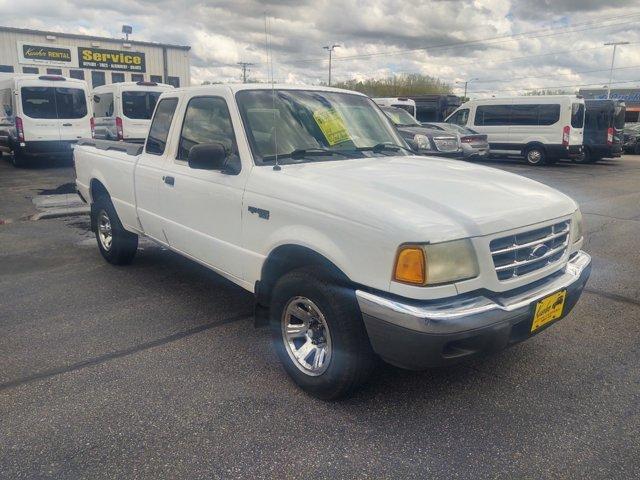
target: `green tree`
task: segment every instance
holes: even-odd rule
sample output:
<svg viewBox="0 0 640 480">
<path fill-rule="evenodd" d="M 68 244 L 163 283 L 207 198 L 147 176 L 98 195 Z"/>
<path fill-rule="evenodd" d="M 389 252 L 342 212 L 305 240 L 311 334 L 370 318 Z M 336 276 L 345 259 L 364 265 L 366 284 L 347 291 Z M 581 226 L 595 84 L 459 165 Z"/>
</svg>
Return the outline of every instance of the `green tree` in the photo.
<svg viewBox="0 0 640 480">
<path fill-rule="evenodd" d="M 395 75 L 381 79 L 351 80 L 335 83 L 331 86 L 362 92 L 372 97 L 390 97 L 415 96 L 424 94 L 451 93 L 452 89 L 450 85 L 437 78 L 426 75 L 418 74 L 407 74 L 405 75 Z"/>
</svg>

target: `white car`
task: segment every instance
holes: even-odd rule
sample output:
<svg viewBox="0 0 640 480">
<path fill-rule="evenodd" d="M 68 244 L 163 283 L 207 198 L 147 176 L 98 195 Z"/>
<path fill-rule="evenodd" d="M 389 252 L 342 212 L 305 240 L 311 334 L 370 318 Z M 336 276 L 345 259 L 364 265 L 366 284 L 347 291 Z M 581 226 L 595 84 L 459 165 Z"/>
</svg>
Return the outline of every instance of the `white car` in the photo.
<svg viewBox="0 0 640 480">
<path fill-rule="evenodd" d="M 378 357 L 401 367 L 416 369 L 453 363 L 527 339 L 568 314 L 577 301 L 590 274 L 590 256 L 582 250 L 582 220 L 577 204 L 564 194 L 529 179 L 490 168 L 438 158 L 413 155 L 383 112 L 365 95 L 333 88 L 256 85 L 216 85 L 166 91 L 159 99 L 145 146 L 98 140 L 85 140 L 74 150 L 79 194 L 91 204 L 91 217 L 99 248 L 106 261 L 121 265 L 132 261 L 141 235 L 214 270 L 255 295 L 257 305 L 271 326 L 274 346 L 288 374 L 305 390 L 326 400 L 346 395 L 367 379 Z"/>
<path fill-rule="evenodd" d="M 144 142 L 148 131 L 154 109 L 158 98 L 162 92 L 173 88 L 171 85 L 145 81 L 138 82 L 125 82 L 108 84 L 95 88 L 92 95 L 94 116 L 92 120 L 92 134 L 95 139 L 122 140 L 129 142 Z"/>
<path fill-rule="evenodd" d="M 16 75 L 0 80 L 0 131 L 5 131 L 4 135 L 0 134 L 0 148 L 13 153 L 12 159 L 15 166 L 25 166 L 32 156 L 53 156 L 60 155 L 71 156 L 73 144 L 79 139 L 90 135 L 90 109 L 88 105 L 88 88 L 85 81 L 54 75 Z"/>
<path fill-rule="evenodd" d="M 523 156 L 528 164 L 536 166 L 552 163 L 563 158 L 580 158 L 583 152 L 583 132 L 585 112 L 584 98 L 573 95 L 558 95 L 556 96 L 531 96 L 500 98 L 492 98 L 472 100 L 462 105 L 447 118 L 446 122 L 469 128 L 481 134 L 486 134 L 492 154 L 516 155 Z"/>
</svg>

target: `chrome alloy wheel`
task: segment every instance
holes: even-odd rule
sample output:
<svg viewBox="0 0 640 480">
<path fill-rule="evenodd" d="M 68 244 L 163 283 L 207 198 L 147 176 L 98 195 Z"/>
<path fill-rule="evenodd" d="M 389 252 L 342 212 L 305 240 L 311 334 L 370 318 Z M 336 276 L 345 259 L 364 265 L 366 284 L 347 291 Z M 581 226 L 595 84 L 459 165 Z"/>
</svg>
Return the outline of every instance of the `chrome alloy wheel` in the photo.
<svg viewBox="0 0 640 480">
<path fill-rule="evenodd" d="M 540 151 L 535 149 L 533 149 L 527 152 L 527 158 L 529 162 L 529 163 L 536 164 L 540 162 L 542 158 L 542 155 Z"/>
<path fill-rule="evenodd" d="M 324 316 L 319 307 L 308 298 L 299 296 L 291 299 L 285 307 L 281 322 L 282 336 L 287 353 L 298 369 L 310 376 L 318 376 L 324 373 L 329 366 L 332 354 L 331 338 L 328 326 Z"/>
<path fill-rule="evenodd" d="M 100 210 L 98 218 L 98 237 L 100 242 L 102 246 L 105 251 L 109 251 L 111 248 L 113 238 L 112 231 L 111 223 L 108 215 L 105 210 Z"/>
</svg>

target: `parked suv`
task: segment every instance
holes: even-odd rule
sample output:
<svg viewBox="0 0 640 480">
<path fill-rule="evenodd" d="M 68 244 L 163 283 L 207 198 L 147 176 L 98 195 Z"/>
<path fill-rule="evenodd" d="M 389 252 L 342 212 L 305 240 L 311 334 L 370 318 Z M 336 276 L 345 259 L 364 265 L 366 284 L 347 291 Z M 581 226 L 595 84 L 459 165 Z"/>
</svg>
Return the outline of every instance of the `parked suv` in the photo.
<svg viewBox="0 0 640 480">
<path fill-rule="evenodd" d="M 406 142 L 418 153 L 426 155 L 454 157 L 461 157 L 462 155 L 458 139 L 456 134 L 424 126 L 403 109 L 394 107 L 380 107 L 390 119 Z"/>
</svg>

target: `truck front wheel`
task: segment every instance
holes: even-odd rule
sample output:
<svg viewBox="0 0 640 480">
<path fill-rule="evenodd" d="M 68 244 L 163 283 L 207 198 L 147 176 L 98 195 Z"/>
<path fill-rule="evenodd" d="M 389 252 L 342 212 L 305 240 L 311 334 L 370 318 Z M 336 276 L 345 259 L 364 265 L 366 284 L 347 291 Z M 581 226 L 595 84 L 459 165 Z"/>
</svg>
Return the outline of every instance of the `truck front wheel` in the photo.
<svg viewBox="0 0 640 480">
<path fill-rule="evenodd" d="M 324 400 L 333 400 L 348 395 L 364 383 L 374 368 L 376 361 L 352 290 L 338 286 L 329 279 L 317 274 L 315 270 L 304 268 L 287 273 L 275 284 L 270 308 L 273 345 L 286 371 L 301 388 L 310 394 Z"/>
<path fill-rule="evenodd" d="M 122 225 L 112 204 L 109 198 L 105 196 L 99 196 L 91 207 L 92 223 L 100 252 L 107 262 L 116 265 L 123 265 L 131 263 L 136 253 L 138 244 L 138 236 L 125 230 Z"/>
</svg>

